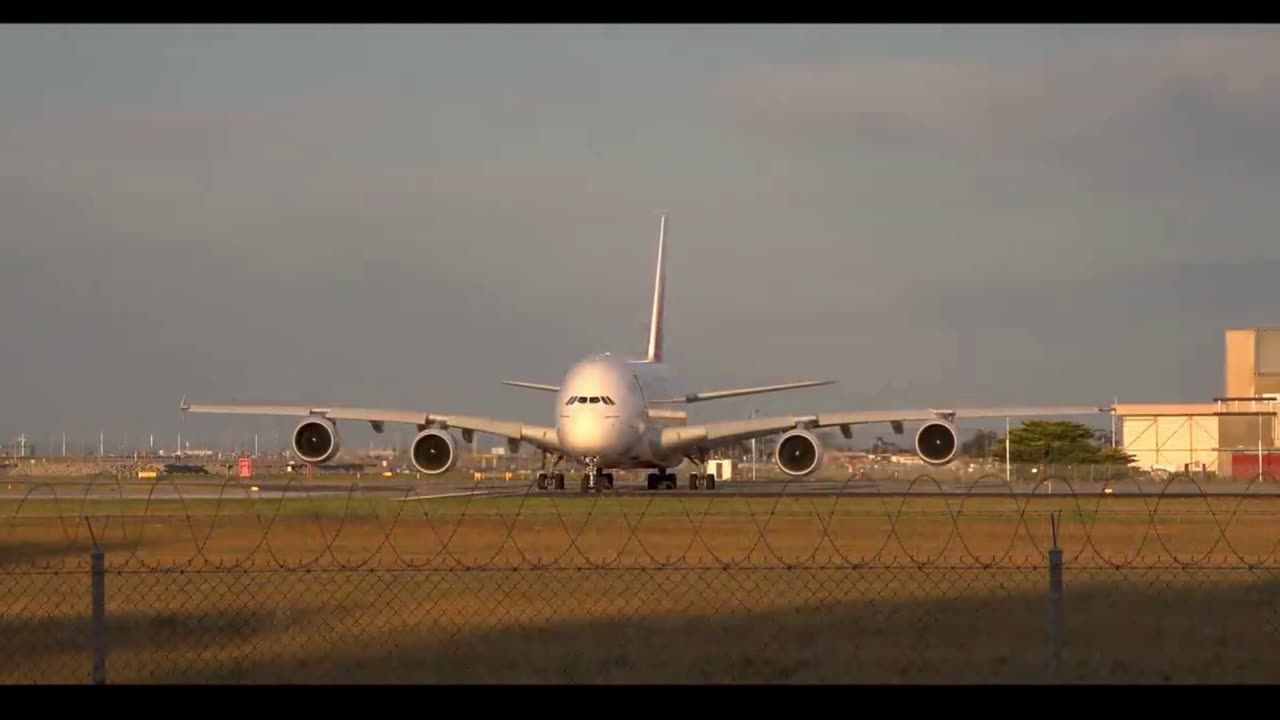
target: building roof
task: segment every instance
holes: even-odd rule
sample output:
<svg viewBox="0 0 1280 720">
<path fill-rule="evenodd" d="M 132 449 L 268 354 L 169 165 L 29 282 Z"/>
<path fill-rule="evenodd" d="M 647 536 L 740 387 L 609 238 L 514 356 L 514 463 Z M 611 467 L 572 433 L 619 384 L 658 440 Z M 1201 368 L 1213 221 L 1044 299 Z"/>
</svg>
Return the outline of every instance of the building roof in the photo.
<svg viewBox="0 0 1280 720">
<path fill-rule="evenodd" d="M 1121 416 L 1175 416 L 1204 415 L 1209 416 L 1218 415 L 1222 409 L 1218 403 L 1121 403 L 1115 405 L 1115 414 Z"/>
</svg>

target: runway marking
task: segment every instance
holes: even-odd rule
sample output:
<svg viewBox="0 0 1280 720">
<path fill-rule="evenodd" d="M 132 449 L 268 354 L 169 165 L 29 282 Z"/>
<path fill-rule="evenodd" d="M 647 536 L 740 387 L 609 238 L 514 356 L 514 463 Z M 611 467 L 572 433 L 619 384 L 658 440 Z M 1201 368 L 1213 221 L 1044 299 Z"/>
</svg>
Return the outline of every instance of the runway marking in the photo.
<svg viewBox="0 0 1280 720">
<path fill-rule="evenodd" d="M 429 495 L 419 495 L 402 498 L 402 501 L 406 501 L 443 498 L 465 496 L 489 496 L 503 494 L 509 494 L 490 491 L 483 492 L 469 491 L 460 491 L 462 492 L 444 493 Z"/>
</svg>

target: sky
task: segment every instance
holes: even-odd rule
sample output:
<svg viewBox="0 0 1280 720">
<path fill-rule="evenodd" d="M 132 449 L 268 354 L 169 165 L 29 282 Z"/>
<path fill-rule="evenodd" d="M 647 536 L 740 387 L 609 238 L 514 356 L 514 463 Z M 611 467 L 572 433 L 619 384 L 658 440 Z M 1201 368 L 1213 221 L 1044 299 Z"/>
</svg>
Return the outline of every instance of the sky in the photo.
<svg viewBox="0 0 1280 720">
<path fill-rule="evenodd" d="M 836 380 L 832 386 L 693 407 L 693 420 L 761 413 L 1019 404 L 1207 401 L 1222 392 L 1224 328 L 1276 325 L 1280 202 L 1280 33 L 1267 26 L 484 25 L 472 26 L 12 26 L 0 27 L 0 374 L 4 377 L 0 440 L 26 433 L 33 442 L 132 444 L 152 434 L 171 447 L 177 431 L 198 441 L 284 443 L 290 421 L 181 415 L 178 400 L 374 406 L 552 422 L 550 395 L 501 385 L 503 378 L 557 384 L 570 363 L 597 350 L 639 356 L 645 348 L 660 209 L 668 218 L 667 355 L 693 385 L 710 388 L 810 379 Z M 363 445 L 375 436 L 352 426 L 343 441 Z M 401 431 L 374 440 L 379 445 L 412 438 Z"/>
</svg>

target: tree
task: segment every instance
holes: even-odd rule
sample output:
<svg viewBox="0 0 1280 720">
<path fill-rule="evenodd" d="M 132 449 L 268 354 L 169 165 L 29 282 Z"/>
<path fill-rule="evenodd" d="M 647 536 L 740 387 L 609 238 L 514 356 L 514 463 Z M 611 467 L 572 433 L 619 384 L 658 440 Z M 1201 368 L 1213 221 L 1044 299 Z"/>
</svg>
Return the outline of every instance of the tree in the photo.
<svg viewBox="0 0 1280 720">
<path fill-rule="evenodd" d="M 999 440 L 999 436 L 994 431 L 984 430 L 977 430 L 972 437 L 961 445 L 960 452 L 964 457 L 979 458 L 988 457 L 992 455 L 996 444 Z M 1000 448 L 1003 453 L 1003 447 L 1001 443 Z"/>
<path fill-rule="evenodd" d="M 1094 430 L 1079 422 L 1032 420 L 1008 433 L 1009 453 L 1012 462 L 1044 464 L 1130 464 L 1135 461 L 1135 457 L 1118 449 L 1103 446 Z M 992 450 L 992 456 L 1004 458 L 1004 438 Z"/>
<path fill-rule="evenodd" d="M 1101 450 L 1100 457 L 1100 462 L 1104 464 L 1113 465 L 1123 465 L 1127 466 L 1136 463 L 1137 459 L 1135 455 L 1128 453 L 1117 447 L 1105 447 Z"/>
</svg>

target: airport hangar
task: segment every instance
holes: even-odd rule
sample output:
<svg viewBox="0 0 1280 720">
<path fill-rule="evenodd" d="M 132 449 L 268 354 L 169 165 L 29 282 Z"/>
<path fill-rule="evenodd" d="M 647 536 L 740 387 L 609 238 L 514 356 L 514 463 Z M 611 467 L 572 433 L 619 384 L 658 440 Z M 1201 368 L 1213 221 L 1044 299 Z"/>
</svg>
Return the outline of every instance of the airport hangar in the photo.
<svg viewBox="0 0 1280 720">
<path fill-rule="evenodd" d="M 1276 415 L 1280 410 L 1280 328 L 1247 328 L 1225 330 L 1225 385 L 1223 395 L 1205 403 L 1175 404 L 1142 404 L 1116 403 L 1115 410 L 1117 445 L 1135 457 L 1135 465 L 1142 469 L 1191 474 L 1195 477 L 1250 479 L 1260 474 L 1280 479 L 1280 450 L 1278 446 Z"/>
</svg>

